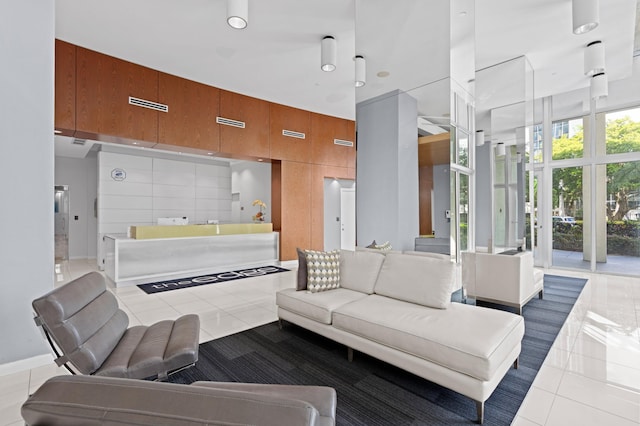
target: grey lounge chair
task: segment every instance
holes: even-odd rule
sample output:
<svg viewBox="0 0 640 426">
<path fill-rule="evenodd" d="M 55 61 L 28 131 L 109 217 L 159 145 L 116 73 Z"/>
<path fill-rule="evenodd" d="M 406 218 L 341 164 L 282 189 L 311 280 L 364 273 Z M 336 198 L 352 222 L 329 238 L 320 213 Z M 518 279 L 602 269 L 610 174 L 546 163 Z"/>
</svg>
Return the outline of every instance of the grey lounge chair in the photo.
<svg viewBox="0 0 640 426">
<path fill-rule="evenodd" d="M 175 320 L 161 321 L 150 326 L 135 326 L 128 329 L 129 319 L 125 312 L 119 309 L 116 297 L 107 290 L 104 277 L 99 272 L 91 272 L 60 287 L 33 301 L 32 306 L 36 313 L 35 322 L 42 327 L 57 357 L 56 362 L 59 366 L 64 365 L 73 374 L 95 375 L 137 379 L 152 378 L 163 380 L 171 373 L 193 365 L 198 360 L 199 328 L 199 319 L 197 315 L 185 315 Z"/>
</svg>

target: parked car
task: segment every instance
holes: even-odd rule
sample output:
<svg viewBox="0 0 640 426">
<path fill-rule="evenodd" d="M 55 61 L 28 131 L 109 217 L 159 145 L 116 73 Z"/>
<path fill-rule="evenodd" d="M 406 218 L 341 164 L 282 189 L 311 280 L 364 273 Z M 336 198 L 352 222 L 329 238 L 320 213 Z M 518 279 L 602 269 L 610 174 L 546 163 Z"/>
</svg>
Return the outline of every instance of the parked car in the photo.
<svg viewBox="0 0 640 426">
<path fill-rule="evenodd" d="M 552 216 L 552 221 L 554 228 L 561 224 L 567 224 L 570 226 L 574 226 L 576 223 L 575 218 L 570 216 Z"/>
</svg>

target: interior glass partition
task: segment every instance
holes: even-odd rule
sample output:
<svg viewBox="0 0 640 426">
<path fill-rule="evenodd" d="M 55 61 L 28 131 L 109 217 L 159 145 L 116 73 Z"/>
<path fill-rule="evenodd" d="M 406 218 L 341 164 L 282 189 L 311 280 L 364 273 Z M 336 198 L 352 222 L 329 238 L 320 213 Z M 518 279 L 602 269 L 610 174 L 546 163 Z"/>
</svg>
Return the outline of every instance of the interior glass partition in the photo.
<svg viewBox="0 0 640 426">
<path fill-rule="evenodd" d="M 478 187 L 478 197 L 489 196 L 492 201 L 488 206 L 488 210 L 477 213 L 491 219 L 491 235 L 482 235 L 479 227 L 476 239 L 489 241 L 489 251 L 499 252 L 508 249 L 522 247 L 525 240 L 526 219 L 525 198 L 525 158 L 525 154 L 533 136 L 540 136 L 540 132 L 534 133 L 535 115 L 533 97 L 533 70 L 525 56 L 478 71 L 476 75 L 476 89 L 477 127 L 483 130 L 489 138 L 488 157 L 490 168 L 483 170 L 478 165 L 476 179 L 482 179 L 482 173 L 490 173 L 489 179 L 491 183 L 488 187 L 490 193 L 484 195 Z"/>
</svg>

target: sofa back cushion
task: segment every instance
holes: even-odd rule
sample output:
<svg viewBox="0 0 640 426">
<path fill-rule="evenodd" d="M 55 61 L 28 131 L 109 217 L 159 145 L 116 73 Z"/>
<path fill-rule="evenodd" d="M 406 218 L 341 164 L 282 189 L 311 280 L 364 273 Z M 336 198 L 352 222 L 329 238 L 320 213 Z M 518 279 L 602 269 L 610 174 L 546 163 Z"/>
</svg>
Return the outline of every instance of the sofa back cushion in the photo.
<svg viewBox="0 0 640 426">
<path fill-rule="evenodd" d="M 371 295 L 374 291 L 374 287 L 382 264 L 385 258 L 385 254 L 377 252 L 341 250 L 340 257 L 340 277 L 341 287 Z"/>
<path fill-rule="evenodd" d="M 383 296 L 440 309 L 446 309 L 450 304 L 454 275 L 454 266 L 450 260 L 421 256 L 391 253 L 386 255 L 375 285 L 375 293 Z"/>
</svg>

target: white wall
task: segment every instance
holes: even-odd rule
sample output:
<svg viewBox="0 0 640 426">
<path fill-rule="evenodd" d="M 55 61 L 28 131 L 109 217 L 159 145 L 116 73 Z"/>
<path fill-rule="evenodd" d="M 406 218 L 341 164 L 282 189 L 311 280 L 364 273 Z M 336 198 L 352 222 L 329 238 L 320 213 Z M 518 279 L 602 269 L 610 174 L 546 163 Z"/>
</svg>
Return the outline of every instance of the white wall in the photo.
<svg viewBox="0 0 640 426">
<path fill-rule="evenodd" d="M 271 164 L 269 163 L 246 161 L 231 164 L 232 200 L 232 204 L 231 221 L 237 223 L 241 223 L 252 222 L 252 216 L 258 212 L 258 207 L 252 205 L 253 201 L 257 199 L 262 200 L 267 205 L 265 222 L 272 222 L 271 209 Z"/>
<path fill-rule="evenodd" d="M 97 222 L 94 212 L 94 201 L 97 197 L 97 156 L 93 154 L 84 158 L 55 157 L 55 185 L 67 185 L 69 189 L 69 255 L 70 259 L 91 258 L 96 258 Z"/>
<path fill-rule="evenodd" d="M 53 107 L 54 2 L 37 0 L 3 0 L 0 7 L 0 43 L 2 54 L 2 65 L 0 69 L 0 180 L 3 186 L 0 214 L 0 263 L 3 281 L 0 287 L 0 341 L 2 345 L 0 352 L 0 375 L 19 366 L 24 368 L 30 361 L 50 352 L 33 319 L 31 301 L 54 287 L 53 200 L 54 174 Z M 2 418 L 7 423 L 17 422 L 20 418 Z"/>
</svg>

